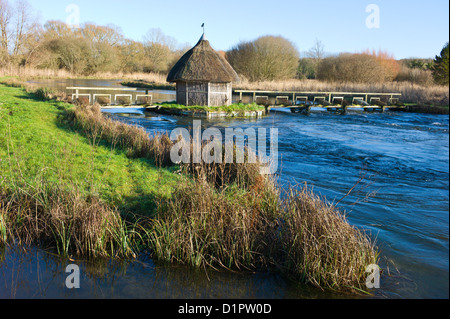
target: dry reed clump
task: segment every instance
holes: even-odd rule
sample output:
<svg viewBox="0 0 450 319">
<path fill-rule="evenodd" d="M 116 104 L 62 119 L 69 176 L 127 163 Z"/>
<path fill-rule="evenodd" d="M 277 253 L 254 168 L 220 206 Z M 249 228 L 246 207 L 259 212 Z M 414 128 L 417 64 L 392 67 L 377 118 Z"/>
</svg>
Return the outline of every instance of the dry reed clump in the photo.
<svg viewBox="0 0 450 319">
<path fill-rule="evenodd" d="M 66 111 L 64 118 L 73 128 L 80 130 L 89 138 L 94 145 L 102 140 L 110 144 L 113 148 L 118 147 L 126 151 L 128 156 L 135 158 L 141 157 L 153 160 L 158 167 L 171 166 L 172 162 L 170 158 L 170 150 L 173 144 L 167 134 L 156 134 L 152 139 L 144 129 L 136 126 L 128 125 L 105 116 L 102 112 L 98 104 L 91 105 L 85 104 L 80 104 L 76 107 Z"/>
<path fill-rule="evenodd" d="M 283 257 L 280 263 L 284 272 L 295 279 L 312 284 L 318 287 L 324 287 L 334 289 L 345 288 L 353 288 L 364 289 L 363 283 L 366 276 L 365 270 L 368 265 L 377 263 L 378 254 L 375 249 L 375 245 L 368 236 L 348 223 L 344 215 L 334 206 L 326 202 L 305 187 L 301 190 L 295 189 L 290 190 L 283 204 L 283 229 L 280 236 L 280 246 L 283 252 Z"/>
<path fill-rule="evenodd" d="M 199 267 L 223 267 L 229 269 L 266 269 L 275 268 L 281 273 L 294 280 L 314 285 L 318 287 L 338 290 L 347 289 L 363 289 L 366 276 L 365 270 L 368 265 L 377 263 L 377 254 L 375 246 L 365 234 L 349 224 L 337 208 L 329 204 L 305 188 L 301 190 L 291 188 L 287 196 L 280 199 L 280 192 L 273 182 L 262 177 L 246 191 L 238 190 L 230 192 L 219 190 L 201 178 L 187 184 L 179 185 L 171 198 L 167 200 L 159 206 L 157 217 L 154 221 L 149 241 L 151 250 L 156 258 L 169 262 L 176 262 Z"/>
<path fill-rule="evenodd" d="M 207 142 L 203 142 L 200 147 L 200 153 L 204 155 L 209 151 L 209 155 L 216 159 L 211 163 L 207 163 L 203 160 L 199 163 L 195 163 L 192 155 L 188 163 L 181 163 L 181 169 L 184 174 L 191 175 L 195 178 L 204 180 L 218 188 L 223 188 L 235 184 L 240 188 L 245 189 L 257 183 L 261 177 L 260 172 L 261 164 L 256 156 L 246 145 L 243 150 L 238 150 L 235 145 L 231 145 L 233 158 L 227 160 L 227 145 L 221 145 L 221 154 L 214 154 L 217 149 L 211 149 Z M 194 144 L 192 140 L 189 145 L 183 144 L 190 150 L 190 154 L 194 154 Z"/>
<path fill-rule="evenodd" d="M 135 241 L 141 239 L 133 227 L 126 224 L 116 210 L 101 203 L 99 199 L 93 196 L 87 197 L 82 194 L 77 189 L 49 182 L 41 177 L 37 177 L 32 183 L 10 181 L 6 184 L 15 186 L 8 189 L 2 188 L 0 192 L 0 244 L 16 243 L 22 245 L 28 245 L 37 244 L 56 249 L 59 254 L 67 256 L 74 254 L 91 258 L 102 257 L 116 257 L 123 258 L 135 256 Z"/>
<path fill-rule="evenodd" d="M 173 194 L 172 198 L 161 204 L 158 209 L 158 215 L 154 222 L 150 237 L 150 247 L 155 257 L 168 262 L 176 262 L 198 267 L 220 267 L 230 269 L 253 269 L 266 265 L 270 247 L 269 236 L 276 225 L 276 215 L 278 196 L 266 187 L 265 183 L 261 179 L 259 191 L 244 192 L 236 190 L 231 196 L 225 192 L 217 190 L 213 185 L 201 180 L 195 180 L 179 186 Z M 271 202 L 271 207 L 266 205 Z"/>
</svg>

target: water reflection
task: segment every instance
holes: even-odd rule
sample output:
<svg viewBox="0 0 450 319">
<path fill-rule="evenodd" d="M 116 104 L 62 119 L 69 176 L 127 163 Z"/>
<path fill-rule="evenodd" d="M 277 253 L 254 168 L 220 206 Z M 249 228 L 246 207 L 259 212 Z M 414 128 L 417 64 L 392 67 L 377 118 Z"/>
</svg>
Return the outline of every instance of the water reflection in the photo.
<svg viewBox="0 0 450 319">
<path fill-rule="evenodd" d="M 26 250 L 7 248 L 0 253 L 4 260 L 0 264 L 0 298 L 15 298 L 20 299 L 27 298 L 73 298 L 82 299 L 86 298 L 159 299 L 249 299 L 310 298 L 347 298 L 356 296 L 332 294 L 309 286 L 290 283 L 276 275 L 265 273 L 236 273 L 225 271 L 203 270 L 196 270 L 189 267 L 154 263 L 147 255 L 140 256 L 138 260 L 121 262 L 108 260 L 98 260 L 94 262 L 88 262 L 80 260 L 64 260 L 48 252 L 33 247 Z M 69 273 L 65 273 L 66 265 L 75 264 L 80 267 L 80 289 L 67 289 L 64 282 Z"/>
</svg>

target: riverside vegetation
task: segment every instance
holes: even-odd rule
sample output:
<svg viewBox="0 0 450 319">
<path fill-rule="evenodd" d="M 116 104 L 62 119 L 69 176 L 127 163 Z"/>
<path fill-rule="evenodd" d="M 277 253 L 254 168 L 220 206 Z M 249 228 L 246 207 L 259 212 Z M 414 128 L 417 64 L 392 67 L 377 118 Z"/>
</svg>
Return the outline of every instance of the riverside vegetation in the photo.
<svg viewBox="0 0 450 319">
<path fill-rule="evenodd" d="M 343 212 L 314 193 L 306 186 L 282 190 L 274 178 L 259 175 L 259 164 L 173 164 L 170 159 L 170 150 L 174 142 L 165 134 L 150 135 L 143 129 L 115 121 L 103 114 L 98 106 L 72 105 L 64 102 L 64 95 L 53 94 L 45 89 L 26 88 L 18 81 L 3 79 L 0 90 L 0 245 L 37 245 L 50 249 L 56 249 L 59 254 L 67 257 L 75 255 L 87 258 L 133 258 L 147 250 L 155 259 L 203 268 L 246 270 L 269 270 L 278 272 L 290 279 L 328 289 L 358 291 L 365 290 L 365 267 L 378 262 L 378 253 L 375 244 L 365 232 L 349 225 Z"/>
</svg>

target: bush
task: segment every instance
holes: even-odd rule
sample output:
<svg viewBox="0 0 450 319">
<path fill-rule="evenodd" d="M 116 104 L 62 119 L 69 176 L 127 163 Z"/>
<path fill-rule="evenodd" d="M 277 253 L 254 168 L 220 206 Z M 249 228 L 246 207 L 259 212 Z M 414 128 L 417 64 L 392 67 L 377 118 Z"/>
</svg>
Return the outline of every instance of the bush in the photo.
<svg viewBox="0 0 450 319">
<path fill-rule="evenodd" d="M 242 42 L 227 52 L 227 59 L 237 72 L 252 81 L 275 80 L 294 78 L 296 74 L 298 66 L 298 61 L 299 53 L 295 46 L 288 40 L 280 36 L 265 36 L 259 38 L 252 42 Z"/>
<path fill-rule="evenodd" d="M 331 82 L 343 82 L 366 83 L 379 83 L 388 82 L 394 80 L 398 73 L 400 68 L 397 62 L 386 53 L 382 52 L 366 52 L 355 54 L 345 53 L 335 57 L 324 58 L 319 66 L 317 77 L 319 80 Z"/>
<path fill-rule="evenodd" d="M 434 80 L 431 71 L 426 69 L 418 68 L 411 68 L 408 66 L 409 64 L 402 63 L 400 69 L 399 73 L 395 79 L 395 81 L 402 82 L 408 82 L 424 86 L 430 86 L 434 84 Z"/>
<path fill-rule="evenodd" d="M 325 58 L 319 66 L 318 75 L 318 79 L 323 81 L 334 82 L 339 82 L 374 83 L 380 83 L 384 81 L 384 72 L 382 66 L 377 62 L 376 58 L 367 54 L 340 54 L 340 56 Z"/>
</svg>

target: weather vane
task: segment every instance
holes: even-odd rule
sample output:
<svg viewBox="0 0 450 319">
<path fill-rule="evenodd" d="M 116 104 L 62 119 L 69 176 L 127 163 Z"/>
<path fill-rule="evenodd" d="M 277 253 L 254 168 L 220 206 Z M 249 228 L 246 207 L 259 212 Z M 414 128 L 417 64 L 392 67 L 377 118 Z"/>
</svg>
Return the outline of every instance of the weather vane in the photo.
<svg viewBox="0 0 450 319">
<path fill-rule="evenodd" d="M 203 28 L 203 33 L 205 33 L 205 23 L 203 23 L 201 27 Z"/>
</svg>

